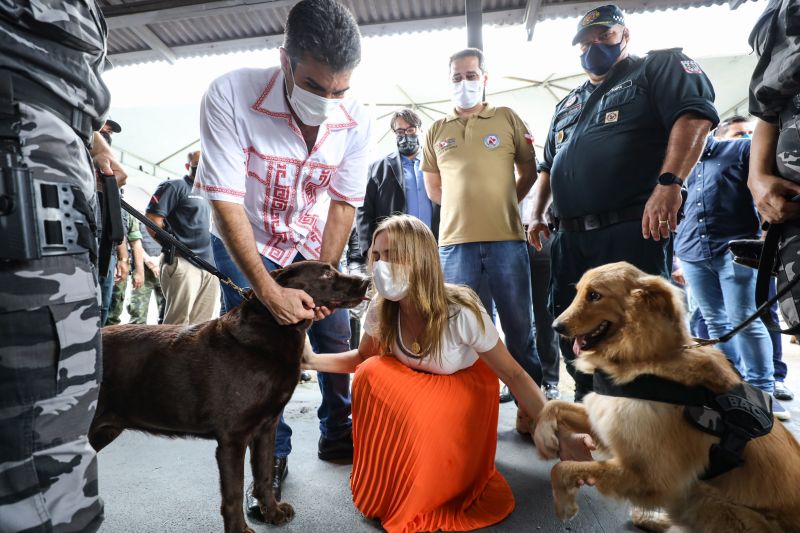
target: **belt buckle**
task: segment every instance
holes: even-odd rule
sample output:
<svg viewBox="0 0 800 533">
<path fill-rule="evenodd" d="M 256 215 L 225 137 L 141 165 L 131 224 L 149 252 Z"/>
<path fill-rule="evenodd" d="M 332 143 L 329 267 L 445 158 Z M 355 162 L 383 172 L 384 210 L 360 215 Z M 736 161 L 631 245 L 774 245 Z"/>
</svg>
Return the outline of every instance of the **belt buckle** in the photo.
<svg viewBox="0 0 800 533">
<path fill-rule="evenodd" d="M 584 226 L 585 230 L 592 230 L 600 228 L 601 222 L 599 216 L 594 214 L 584 216 Z"/>
</svg>

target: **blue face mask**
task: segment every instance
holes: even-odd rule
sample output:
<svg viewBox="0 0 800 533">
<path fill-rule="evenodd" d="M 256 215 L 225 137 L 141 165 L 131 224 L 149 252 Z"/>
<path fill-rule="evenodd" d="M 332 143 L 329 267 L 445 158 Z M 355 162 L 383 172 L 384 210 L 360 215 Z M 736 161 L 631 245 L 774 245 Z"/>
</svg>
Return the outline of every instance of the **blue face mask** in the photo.
<svg viewBox="0 0 800 533">
<path fill-rule="evenodd" d="M 747 133 L 745 133 L 740 136 L 740 139 L 752 139 L 752 135 Z"/>
<path fill-rule="evenodd" d="M 600 76 L 606 74 L 611 68 L 621 53 L 621 42 L 613 45 L 609 45 L 601 43 L 592 44 L 581 57 L 581 64 L 584 69 L 596 75 Z"/>
</svg>

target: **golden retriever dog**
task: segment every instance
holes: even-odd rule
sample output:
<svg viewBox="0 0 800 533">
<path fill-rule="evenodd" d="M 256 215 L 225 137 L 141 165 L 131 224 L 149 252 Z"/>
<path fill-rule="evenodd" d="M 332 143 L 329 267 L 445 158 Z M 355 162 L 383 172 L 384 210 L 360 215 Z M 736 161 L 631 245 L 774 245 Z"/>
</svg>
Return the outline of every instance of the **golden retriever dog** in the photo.
<svg viewBox="0 0 800 533">
<path fill-rule="evenodd" d="M 706 481 L 700 480 L 709 465 L 709 448 L 721 439 L 697 429 L 685 419 L 682 406 L 653 401 L 601 395 L 591 392 L 582 405 L 551 400 L 543 410 L 533 438 L 542 457 L 550 459 L 557 457 L 559 432 L 590 432 L 605 460 L 559 462 L 550 472 L 557 516 L 566 521 L 578 513 L 576 498 L 580 485 L 593 484 L 602 494 L 625 500 L 644 510 L 665 509 L 673 523 L 691 532 L 714 533 L 758 532 L 800 532 L 800 445 L 777 419 L 768 434 L 749 441 L 744 450 L 743 465 Z M 589 374 L 602 369 L 616 385 L 627 383 L 641 375 L 650 374 L 689 386 L 702 386 L 720 395 L 742 382 L 721 351 L 711 347 L 686 347 L 693 343 L 684 321 L 685 312 L 678 291 L 662 278 L 645 274 L 628 263 L 620 262 L 592 269 L 580 279 L 575 300 L 557 319 L 553 327 L 563 335 L 574 338 L 578 369 Z"/>
</svg>

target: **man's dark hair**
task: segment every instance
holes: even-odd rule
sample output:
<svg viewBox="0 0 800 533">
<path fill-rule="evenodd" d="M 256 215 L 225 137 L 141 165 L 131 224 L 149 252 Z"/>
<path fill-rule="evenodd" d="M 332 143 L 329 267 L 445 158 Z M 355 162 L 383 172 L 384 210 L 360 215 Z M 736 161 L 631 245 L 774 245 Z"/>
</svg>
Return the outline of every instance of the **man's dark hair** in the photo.
<svg viewBox="0 0 800 533">
<path fill-rule="evenodd" d="M 393 113 L 390 124 L 392 131 L 394 131 L 396 122 L 398 119 L 402 119 L 413 127 L 420 128 L 422 124 L 422 121 L 418 114 L 409 108 L 404 108 Z"/>
<path fill-rule="evenodd" d="M 284 46 L 294 66 L 303 60 L 307 54 L 318 61 L 329 66 L 335 73 L 353 69 L 359 64 L 361 56 L 360 34 L 356 20 L 347 8 L 335 0 L 303 0 L 292 7 L 286 20 Z"/>
<path fill-rule="evenodd" d="M 452 66 L 453 62 L 459 59 L 470 57 L 477 57 L 479 61 L 479 67 L 482 72 L 486 72 L 484 56 L 481 50 L 476 48 L 466 48 L 450 56 L 449 61 L 449 66 Z"/>
<path fill-rule="evenodd" d="M 734 115 L 727 118 L 720 122 L 720 123 L 716 130 L 715 135 L 720 137 L 724 135 L 727 131 L 730 126 L 734 124 L 746 122 L 751 122 L 748 118 L 741 115 Z"/>
</svg>

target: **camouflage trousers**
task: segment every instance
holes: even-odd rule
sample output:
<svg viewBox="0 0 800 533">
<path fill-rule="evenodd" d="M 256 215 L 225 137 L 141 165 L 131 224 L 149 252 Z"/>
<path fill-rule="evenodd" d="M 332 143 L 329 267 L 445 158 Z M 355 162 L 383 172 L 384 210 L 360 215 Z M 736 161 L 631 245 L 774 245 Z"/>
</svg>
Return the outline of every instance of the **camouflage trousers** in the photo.
<svg viewBox="0 0 800 533">
<path fill-rule="evenodd" d="M 151 295 L 155 295 L 157 305 L 160 311 L 163 311 L 165 300 L 159 279 L 149 268 L 145 267 L 145 277 L 143 285 L 137 289 L 132 289 L 131 293 L 131 297 L 127 308 L 130 315 L 130 323 L 135 324 L 146 324 L 150 305 Z"/>
<path fill-rule="evenodd" d="M 87 434 L 95 410 L 101 375 L 100 306 L 95 269 L 85 254 L 53 256 L 27 262 L 0 262 L 0 436 L 0 533 L 96 531 L 102 518 L 103 506 L 98 494 L 96 454 L 89 444 Z M 94 200 L 94 176 L 85 146 L 71 129 L 43 109 L 21 104 L 23 157 L 34 178 L 80 185 L 91 204 Z"/>
<path fill-rule="evenodd" d="M 124 278 L 113 285 L 110 305 L 107 319 L 105 325 L 115 325 L 120 324 L 120 318 L 122 313 L 127 285 L 127 278 Z"/>
</svg>

